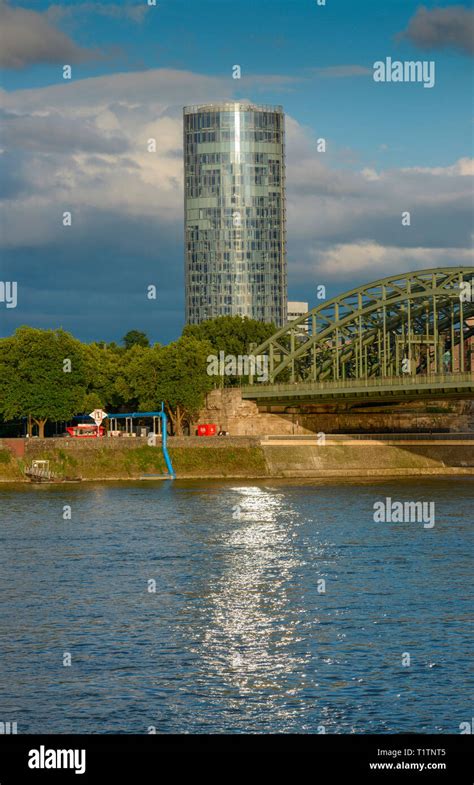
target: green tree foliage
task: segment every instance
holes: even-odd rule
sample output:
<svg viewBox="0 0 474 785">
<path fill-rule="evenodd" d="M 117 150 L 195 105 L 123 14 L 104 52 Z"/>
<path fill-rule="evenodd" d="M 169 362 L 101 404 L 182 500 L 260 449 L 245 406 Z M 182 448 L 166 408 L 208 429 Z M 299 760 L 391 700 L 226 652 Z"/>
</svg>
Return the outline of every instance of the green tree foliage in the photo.
<svg viewBox="0 0 474 785">
<path fill-rule="evenodd" d="M 128 366 L 129 381 L 139 402 L 139 411 L 157 410 L 163 401 L 172 423 L 173 431 L 176 435 L 182 435 L 184 422 L 190 424 L 204 403 L 205 393 L 212 388 L 212 379 L 207 373 L 207 358 L 213 347 L 208 342 L 189 337 L 184 337 L 164 347 L 157 345 L 148 350 L 139 351 L 137 346 Z"/>
<path fill-rule="evenodd" d="M 277 331 L 276 325 L 259 322 L 248 317 L 232 316 L 222 316 L 212 319 L 206 320 L 198 325 L 186 325 L 182 333 L 183 337 L 192 337 L 209 342 L 217 354 L 222 350 L 226 354 L 230 354 L 235 356 L 248 354 L 252 345 L 258 346 Z"/>
<path fill-rule="evenodd" d="M 263 323 L 246 317 L 234 316 L 223 316 L 207 320 L 197 325 L 186 325 L 183 331 L 183 337 L 193 337 L 200 340 L 208 341 L 212 347 L 212 353 L 218 356 L 221 351 L 225 355 L 231 355 L 235 357 L 248 355 L 252 349 L 257 347 L 275 333 L 277 328 L 274 324 Z M 235 377 L 226 376 L 217 378 L 219 383 L 228 386 L 237 385 L 241 380 Z M 214 376 L 214 384 L 217 381 Z"/>
<path fill-rule="evenodd" d="M 206 341 L 196 339 L 192 337 L 181 337 L 178 341 L 174 342 L 163 348 L 160 360 L 160 376 L 158 386 L 159 397 L 164 401 L 173 425 L 174 434 L 181 435 L 184 421 L 190 424 L 197 415 L 204 403 L 205 395 L 213 386 L 212 378 L 207 374 L 207 358 L 211 351 L 211 344 Z"/>
<path fill-rule="evenodd" d="M 5 421 L 26 416 L 37 424 L 42 437 L 46 420 L 68 420 L 77 414 L 102 408 L 109 412 L 158 410 L 164 400 L 175 434 L 181 434 L 185 423 L 192 424 L 204 402 L 205 395 L 216 383 L 216 377 L 208 374 L 208 356 L 221 353 L 235 356 L 248 354 L 252 346 L 260 344 L 275 332 L 274 326 L 239 317 L 220 317 L 195 326 L 185 326 L 182 337 L 167 346 L 157 344 L 150 346 L 146 334 L 131 330 L 123 339 L 125 346 L 102 342 L 83 344 L 62 330 L 42 330 L 21 326 L 12 337 L 0 339 L 0 415 Z M 237 379 L 224 376 L 226 383 L 237 383 Z"/>
<path fill-rule="evenodd" d="M 124 336 L 122 340 L 124 345 L 127 350 L 131 348 L 136 345 L 144 347 L 148 347 L 150 345 L 149 340 L 146 334 L 142 332 L 135 330 L 131 330 Z"/>
<path fill-rule="evenodd" d="M 45 331 L 24 326 L 17 329 L 13 336 L 0 339 L 0 411 L 5 420 L 27 416 L 37 424 L 40 438 L 44 436 L 44 426 L 48 419 L 57 421 L 70 419 L 76 412 L 81 410 L 86 392 L 86 373 L 82 344 L 61 329 Z"/>
<path fill-rule="evenodd" d="M 128 356 L 133 350 L 127 351 L 121 347 L 114 345 L 102 343 L 83 344 L 84 361 L 86 369 L 87 389 L 88 398 L 83 411 L 91 411 L 90 405 L 94 399 L 97 403 L 92 409 L 97 407 L 114 410 L 127 403 L 133 399 L 133 393 L 128 382 L 127 374 Z"/>
<path fill-rule="evenodd" d="M 136 345 L 126 352 L 123 358 L 121 375 L 117 382 L 117 388 L 124 402 L 128 402 L 127 409 L 132 410 L 156 410 L 161 404 L 157 397 L 156 388 L 158 378 L 157 373 L 157 367 L 161 346 L 157 344 L 148 348 Z"/>
</svg>

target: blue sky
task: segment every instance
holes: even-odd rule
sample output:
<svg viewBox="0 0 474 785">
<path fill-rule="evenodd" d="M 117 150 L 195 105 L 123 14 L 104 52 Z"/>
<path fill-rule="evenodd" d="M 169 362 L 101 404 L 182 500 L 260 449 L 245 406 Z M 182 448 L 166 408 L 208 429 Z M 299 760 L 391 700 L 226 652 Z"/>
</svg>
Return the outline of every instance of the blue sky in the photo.
<svg viewBox="0 0 474 785">
<path fill-rule="evenodd" d="M 287 116 L 288 269 L 289 298 L 315 301 L 316 286 L 324 282 L 329 295 L 394 272 L 450 264 L 472 264 L 472 51 L 467 40 L 473 14 L 468 4 L 403 0 L 327 0 L 323 7 L 314 0 L 165 0 L 150 8 L 145 2 L 0 2 L 0 20 L 3 24 L 2 113 L 6 133 L 0 161 L 3 169 L 1 263 L 3 280 L 18 280 L 19 293 L 17 309 L 0 308 L 0 333 L 7 334 L 23 322 L 42 327 L 62 326 L 84 340 L 118 340 L 129 329 L 144 329 L 154 341 L 166 342 L 178 336 L 183 324 L 181 105 L 231 97 L 283 105 Z M 373 62 L 390 57 L 400 60 L 434 60 L 437 81 L 431 90 L 418 83 L 374 83 Z M 143 148 L 146 138 L 156 135 L 159 148 L 153 161 Z M 69 208 L 73 214 L 73 227 L 62 228 L 58 217 Z M 157 285 L 157 301 L 148 302 L 143 294 L 150 283 Z M 61 73 L 64 63 L 72 64 L 73 79 L 66 83 Z M 319 136 L 327 139 L 327 152 L 317 154 L 315 141 Z M 400 214 L 411 210 L 411 227 L 401 227 Z M 234 64 L 241 66 L 242 80 L 231 79 Z"/>
</svg>

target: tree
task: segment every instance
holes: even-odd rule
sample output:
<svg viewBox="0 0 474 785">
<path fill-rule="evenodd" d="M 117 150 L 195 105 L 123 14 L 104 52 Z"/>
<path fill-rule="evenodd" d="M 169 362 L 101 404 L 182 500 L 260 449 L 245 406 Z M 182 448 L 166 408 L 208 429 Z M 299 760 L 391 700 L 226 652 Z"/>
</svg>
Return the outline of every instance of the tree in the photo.
<svg viewBox="0 0 474 785">
<path fill-rule="evenodd" d="M 205 395 L 213 386 L 212 379 L 207 372 L 207 360 L 212 348 L 210 343 L 190 337 L 183 337 L 163 348 L 160 358 L 158 389 L 159 395 L 164 402 L 173 426 L 173 430 L 176 435 L 181 435 L 184 422 L 190 424 L 203 406 Z"/>
<path fill-rule="evenodd" d="M 240 316 L 221 316 L 213 319 L 206 320 L 198 325 L 186 325 L 183 331 L 183 337 L 192 337 L 200 340 L 209 341 L 213 348 L 213 352 L 218 356 L 221 351 L 228 355 L 235 357 L 248 355 L 252 349 L 257 347 L 275 333 L 277 329 L 275 325 L 266 323 Z M 238 384 L 238 378 L 225 376 L 223 381 L 227 385 Z"/>
<path fill-rule="evenodd" d="M 82 405 L 82 409 L 85 413 L 89 413 L 96 409 L 103 409 L 105 405 L 103 402 L 103 398 L 99 396 L 96 392 L 87 392 L 83 399 Z"/>
<path fill-rule="evenodd" d="M 84 411 L 90 411 L 90 406 L 93 399 L 100 401 L 94 408 L 116 409 L 123 405 L 128 405 L 134 396 L 126 377 L 128 358 L 132 350 L 127 351 L 123 348 L 102 343 L 83 344 L 84 357 L 86 370 L 88 402 L 84 406 Z"/>
<path fill-rule="evenodd" d="M 135 348 L 135 352 L 128 369 L 133 387 L 139 403 L 139 410 L 157 410 L 163 401 L 176 435 L 182 435 L 184 422 L 190 423 L 203 405 L 205 393 L 212 389 L 212 380 L 207 371 L 207 358 L 213 347 L 208 342 L 189 337 L 183 337 L 165 347 L 157 345 L 147 350 Z"/>
<path fill-rule="evenodd" d="M 161 348 L 159 344 L 146 348 L 137 344 L 127 351 L 122 358 L 120 375 L 116 378 L 116 388 L 124 401 L 128 401 L 128 410 L 156 410 L 159 402 L 156 395 L 157 373 L 157 360 Z"/>
<path fill-rule="evenodd" d="M 135 345 L 138 345 L 143 347 L 147 347 L 150 345 L 149 340 L 146 334 L 142 332 L 135 330 L 131 330 L 124 336 L 122 340 L 124 345 L 127 350 L 131 348 Z"/>
<path fill-rule="evenodd" d="M 54 421 L 68 420 L 76 413 L 81 410 L 86 392 L 86 375 L 82 344 L 63 330 L 41 330 L 24 326 L 17 329 L 12 337 L 0 339 L 0 411 L 6 420 L 26 416 L 37 424 L 40 437 L 44 437 L 44 427 L 49 418 Z"/>
</svg>

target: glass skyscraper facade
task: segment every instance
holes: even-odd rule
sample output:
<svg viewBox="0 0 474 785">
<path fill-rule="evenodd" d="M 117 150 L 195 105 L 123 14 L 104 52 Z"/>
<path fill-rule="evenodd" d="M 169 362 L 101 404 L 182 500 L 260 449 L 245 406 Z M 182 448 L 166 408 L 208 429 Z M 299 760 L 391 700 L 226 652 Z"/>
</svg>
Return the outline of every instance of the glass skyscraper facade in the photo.
<svg viewBox="0 0 474 785">
<path fill-rule="evenodd" d="M 193 324 L 221 315 L 240 315 L 279 325 L 285 324 L 287 306 L 284 130 L 284 115 L 281 107 L 255 105 L 242 102 L 184 107 L 185 230 L 186 282 L 186 321 Z"/>
</svg>

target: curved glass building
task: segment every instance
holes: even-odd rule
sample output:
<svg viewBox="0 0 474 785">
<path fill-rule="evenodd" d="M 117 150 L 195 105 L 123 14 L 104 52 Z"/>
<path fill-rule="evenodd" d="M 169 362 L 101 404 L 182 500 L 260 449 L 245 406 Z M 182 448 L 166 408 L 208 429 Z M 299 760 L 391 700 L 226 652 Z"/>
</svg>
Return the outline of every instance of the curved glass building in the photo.
<svg viewBox="0 0 474 785">
<path fill-rule="evenodd" d="M 184 107 L 185 232 L 186 321 L 191 324 L 222 315 L 240 315 L 279 325 L 286 323 L 287 296 L 286 267 L 284 120 L 282 106 L 260 106 L 241 102 Z"/>
</svg>

